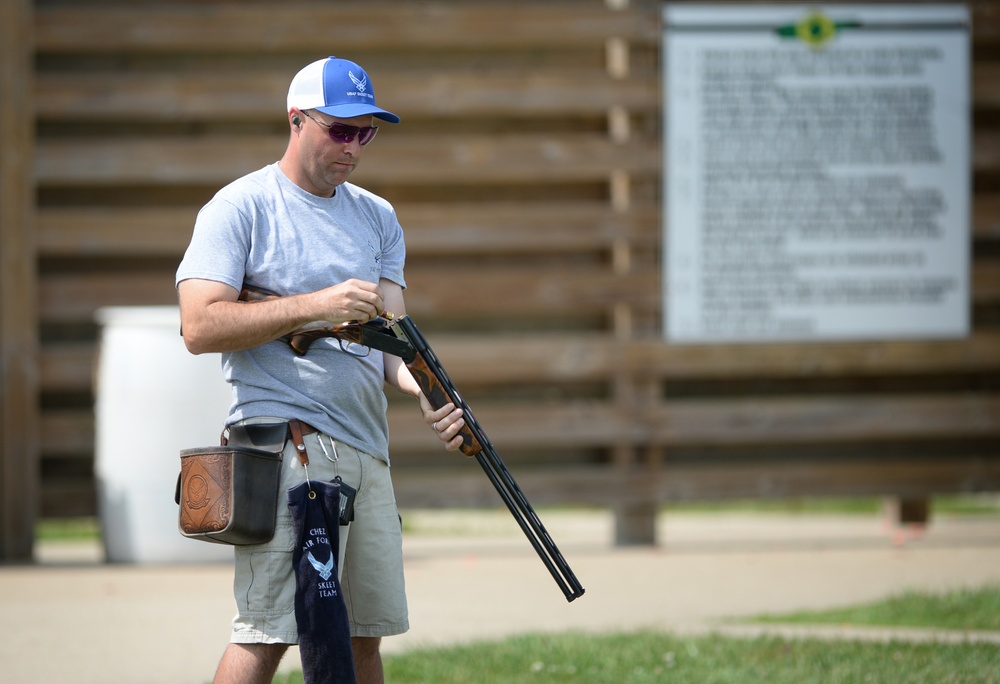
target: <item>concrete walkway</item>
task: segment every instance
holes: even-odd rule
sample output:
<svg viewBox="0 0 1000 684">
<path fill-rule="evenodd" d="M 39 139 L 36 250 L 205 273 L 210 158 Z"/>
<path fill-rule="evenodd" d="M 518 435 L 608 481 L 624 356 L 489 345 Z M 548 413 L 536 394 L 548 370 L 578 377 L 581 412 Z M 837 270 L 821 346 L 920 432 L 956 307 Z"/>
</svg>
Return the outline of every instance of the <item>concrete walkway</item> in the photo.
<svg viewBox="0 0 1000 684">
<path fill-rule="evenodd" d="M 659 525 L 660 543 L 656 548 L 614 548 L 611 517 L 603 512 L 541 512 L 541 518 L 588 593 L 569 604 L 506 512 L 467 513 L 404 512 L 407 529 L 405 548 L 412 631 L 384 642 L 384 653 L 537 631 L 662 629 L 686 633 L 717 631 L 756 635 L 762 627 L 719 622 L 726 618 L 848 605 L 884 598 L 911 589 L 941 592 L 958 588 L 1000 584 L 1000 518 L 937 519 L 927 530 L 899 530 L 874 517 L 691 514 L 666 516 Z M 0 682 L 71 682 L 75 684 L 199 684 L 210 680 L 226 640 L 233 609 L 231 568 L 225 563 L 161 565 L 110 565 L 102 562 L 102 550 L 94 545 L 61 545 L 40 547 L 38 566 L 0 568 L 0 615 L 6 631 L 0 643 Z M 1000 642 L 999 635 L 958 635 L 909 630 L 894 632 L 823 627 L 815 633 L 828 638 L 984 639 Z M 297 669 L 297 654 L 291 651 L 281 669 Z M 801 627 L 787 632 L 788 636 L 803 635 Z"/>
</svg>

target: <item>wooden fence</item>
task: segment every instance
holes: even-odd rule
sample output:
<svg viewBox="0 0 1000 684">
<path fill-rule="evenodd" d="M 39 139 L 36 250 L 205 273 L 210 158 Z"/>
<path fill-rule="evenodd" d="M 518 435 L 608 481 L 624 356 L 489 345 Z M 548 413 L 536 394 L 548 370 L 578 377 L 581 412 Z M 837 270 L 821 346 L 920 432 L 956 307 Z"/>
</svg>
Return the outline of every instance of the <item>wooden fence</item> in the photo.
<svg viewBox="0 0 1000 684">
<path fill-rule="evenodd" d="M 655 505 L 679 499 L 880 494 L 918 500 L 937 492 L 1000 490 L 1000 18 L 991 2 L 974 2 L 974 332 L 966 340 L 824 344 L 669 346 L 660 340 L 660 4 L 652 2 L 286 2 L 139 2 L 38 0 L 33 7 L 35 73 L 29 94 L 34 117 L 34 217 L 4 217 L 4 234 L 33 222 L 37 272 L 22 278 L 37 289 L 37 323 L 26 317 L 2 327 L 5 352 L 28 325 L 40 349 L 37 398 L 40 451 L 40 513 L 49 517 L 95 513 L 92 372 L 100 306 L 174 304 L 173 275 L 199 208 L 222 184 L 279 158 L 288 136 L 282 108 L 290 74 L 318 56 L 333 54 L 357 60 L 371 72 L 382 105 L 403 116 L 403 124 L 385 127 L 352 180 L 393 201 L 408 236 L 407 304 L 532 502 L 600 504 L 617 510 L 619 542 L 649 542 Z M 410 402 L 392 399 L 389 413 L 397 491 L 402 506 L 495 505 L 496 496 L 474 463 L 440 451 Z"/>
</svg>

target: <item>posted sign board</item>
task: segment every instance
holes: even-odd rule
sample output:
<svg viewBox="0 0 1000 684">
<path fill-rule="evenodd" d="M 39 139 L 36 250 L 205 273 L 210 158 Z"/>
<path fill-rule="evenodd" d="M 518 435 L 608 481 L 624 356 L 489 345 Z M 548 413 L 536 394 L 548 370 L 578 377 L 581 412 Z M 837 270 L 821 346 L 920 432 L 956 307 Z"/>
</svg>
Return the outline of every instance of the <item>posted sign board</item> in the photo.
<svg viewBox="0 0 1000 684">
<path fill-rule="evenodd" d="M 963 5 L 792 6 L 667 5 L 664 9 L 664 332 L 669 343 L 856 340 L 967 336 L 970 324 L 970 121 L 969 16 Z"/>
</svg>

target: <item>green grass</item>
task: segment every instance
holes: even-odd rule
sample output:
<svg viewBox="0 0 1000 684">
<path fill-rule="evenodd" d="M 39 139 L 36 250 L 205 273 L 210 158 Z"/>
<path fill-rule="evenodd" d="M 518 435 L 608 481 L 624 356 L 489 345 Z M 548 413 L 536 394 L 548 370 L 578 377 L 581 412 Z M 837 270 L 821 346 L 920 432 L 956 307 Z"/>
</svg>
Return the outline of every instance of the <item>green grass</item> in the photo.
<svg viewBox="0 0 1000 684">
<path fill-rule="evenodd" d="M 57 541 L 61 542 L 74 541 L 96 541 L 100 539 L 100 526 L 97 518 L 89 517 L 82 517 L 78 518 L 48 518 L 40 520 L 36 528 L 36 541 Z"/>
<path fill-rule="evenodd" d="M 653 632 L 636 632 L 598 635 L 571 634 L 518 636 L 501 641 L 457 647 L 424 650 L 385 657 L 386 681 L 396 684 L 524 684 L 528 683 L 619 684 L 687 683 L 708 684 L 903 684 L 997 684 L 1000 680 L 1000 658 L 994 645 L 916 645 L 896 643 L 825 642 L 817 640 L 792 641 L 768 637 L 745 639 L 710 636 L 688 638 Z M 279 684 L 297 684 L 303 680 L 297 671 L 273 680 Z"/>
<path fill-rule="evenodd" d="M 755 621 L 768 622 L 822 624 L 839 624 L 869 626 L 892 626 L 962 630 L 1000 631 L 1000 586 L 974 589 L 966 589 L 943 594 L 931 594 L 919 592 L 907 592 L 877 603 L 824 611 L 805 611 L 779 616 L 767 615 L 756 617 Z"/>
<path fill-rule="evenodd" d="M 679 502 L 665 505 L 664 510 L 668 512 L 701 513 L 820 514 L 841 515 L 880 515 L 884 509 L 884 498 L 878 497 L 817 498 L 801 498 L 734 500 L 711 502 Z M 931 505 L 931 521 L 936 516 L 988 515 L 1000 515 L 1000 494 L 983 494 L 951 495 L 933 497 Z"/>
<path fill-rule="evenodd" d="M 703 684 L 745 684 L 765 681 L 773 684 L 899 682 L 911 684 L 942 684 L 946 682 L 1000 682 L 1000 663 L 994 646 L 915 646 L 895 644 L 828 643 L 817 641 L 787 641 L 775 638 L 738 639 L 715 636 L 686 638 L 648 632 L 588 636 L 577 634 L 520 636 L 492 644 L 414 653 L 386 658 L 386 680 L 399 684 L 430 682 L 441 684 L 488 682 L 496 684 L 535 682 L 556 682 L 596 684 L 643 684 L 657 682 L 697 682 Z"/>
<path fill-rule="evenodd" d="M 878 515 L 882 509 L 882 501 L 873 497 L 859 497 L 857 498 L 811 498 L 763 499 L 681 502 L 666 504 L 662 509 L 668 513 L 741 513 L 764 514 L 831 514 L 854 515 Z"/>
<path fill-rule="evenodd" d="M 649 631 L 602 634 L 565 633 L 552 635 L 529 634 L 498 641 L 443 648 L 424 649 L 385 657 L 386 680 L 395 684 L 523 684 L 527 683 L 608 684 L 686 683 L 709 684 L 995 684 L 1000 684 L 1000 649 L 994 644 L 914 644 L 901 642 L 825 641 L 817 639 L 788 640 L 777 637 L 740 638 L 717 635 L 686 637 Z M 1000 588 L 990 587 L 939 595 L 911 592 L 881 602 L 840 610 L 764 617 L 783 622 L 835 623 L 983 630 L 1000 630 Z M 301 684 L 301 672 L 293 672 L 274 679 L 275 684 Z"/>
<path fill-rule="evenodd" d="M 993 515 L 1000 514 L 1000 495 L 995 494 L 963 495 L 935 497 L 932 501 L 931 513 L 932 521 L 935 514 L 963 515 Z"/>
</svg>

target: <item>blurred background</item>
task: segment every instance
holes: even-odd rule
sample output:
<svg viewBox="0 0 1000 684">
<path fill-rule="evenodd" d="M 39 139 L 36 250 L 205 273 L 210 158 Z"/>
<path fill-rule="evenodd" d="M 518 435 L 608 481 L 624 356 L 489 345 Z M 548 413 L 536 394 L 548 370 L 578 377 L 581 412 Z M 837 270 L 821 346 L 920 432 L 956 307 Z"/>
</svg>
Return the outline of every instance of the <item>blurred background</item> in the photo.
<svg viewBox="0 0 1000 684">
<path fill-rule="evenodd" d="M 282 109 L 289 79 L 300 67 L 328 53 L 362 63 L 372 76 L 380 105 L 402 116 L 400 126 L 385 125 L 352 180 L 393 202 L 407 238 L 407 306 L 534 505 L 585 505 L 612 511 L 616 544 L 653 544 L 659 507 L 680 501 L 886 496 L 898 521 L 927 522 L 934 495 L 1000 491 L 1000 15 L 993 2 L 971 2 L 972 120 L 971 333 L 966 339 L 820 343 L 669 345 L 662 338 L 661 4 L 644 0 L 282 3 L 222 0 L 9 0 L 3 3 L 0 98 L 0 350 L 3 356 L 0 451 L 0 560 L 31 560 L 39 519 L 93 519 L 100 514 L 104 474 L 138 473 L 131 493 L 145 502 L 159 499 L 170 516 L 178 447 L 208 446 L 217 438 L 226 407 L 215 360 L 186 357 L 175 328 L 173 276 L 200 207 L 225 183 L 280 158 L 289 135 Z M 439 450 L 411 402 L 389 398 L 394 480 L 402 508 L 496 506 L 496 495 L 477 466 Z M 101 385 L 122 408 L 101 424 Z M 114 466 L 102 471 L 100 444 L 114 451 Z"/>
</svg>

